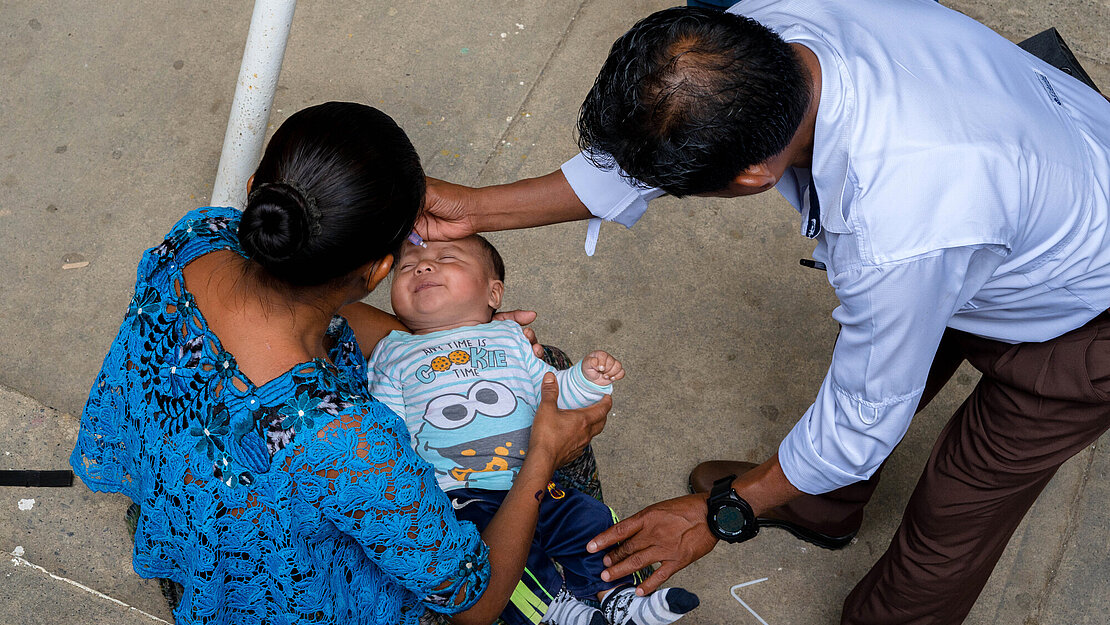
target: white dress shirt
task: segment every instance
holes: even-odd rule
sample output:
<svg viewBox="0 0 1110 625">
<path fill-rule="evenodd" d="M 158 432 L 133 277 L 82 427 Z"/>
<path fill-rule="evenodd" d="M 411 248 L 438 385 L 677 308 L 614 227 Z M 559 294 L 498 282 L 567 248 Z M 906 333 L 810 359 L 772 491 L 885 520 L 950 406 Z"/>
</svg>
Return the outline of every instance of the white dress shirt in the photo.
<svg viewBox="0 0 1110 625">
<path fill-rule="evenodd" d="M 1080 326 L 1110 306 L 1110 103 L 1087 86 L 1035 58 L 977 22 L 928 0 L 746 0 L 729 10 L 758 20 L 788 41 L 806 46 L 820 59 L 822 84 L 815 136 L 812 171 L 789 170 L 776 187 L 798 210 L 808 210 L 803 199 L 811 179 L 821 206 L 815 258 L 824 263 L 840 303 L 832 315 L 842 325 L 830 367 L 813 404 L 780 445 L 779 458 L 788 480 L 803 492 L 818 494 L 870 477 L 905 433 L 923 389 L 933 357 L 946 326 L 1005 342 L 1045 341 Z M 614 171 L 597 170 L 580 154 L 562 166 L 571 187 L 595 216 L 631 226 L 661 191 L 640 188 Z"/>
</svg>

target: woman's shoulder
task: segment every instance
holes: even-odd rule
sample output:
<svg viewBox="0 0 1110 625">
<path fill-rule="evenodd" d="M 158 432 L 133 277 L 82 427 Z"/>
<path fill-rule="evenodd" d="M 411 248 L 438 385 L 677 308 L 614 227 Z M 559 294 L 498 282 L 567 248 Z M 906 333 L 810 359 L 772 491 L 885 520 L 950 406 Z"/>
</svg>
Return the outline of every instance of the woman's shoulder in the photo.
<svg viewBox="0 0 1110 625">
<path fill-rule="evenodd" d="M 209 252 L 222 249 L 228 249 L 242 254 L 238 238 L 238 228 L 242 213 L 236 209 L 229 207 L 202 207 L 191 211 L 181 218 L 169 231 L 161 244 L 149 249 L 143 263 L 160 264 L 171 259 L 177 267 L 181 267 L 198 257 Z"/>
<path fill-rule="evenodd" d="M 362 458 L 346 457 L 341 464 L 368 462 L 375 464 L 381 462 L 402 462 L 404 455 L 401 451 L 411 452 L 407 427 L 387 406 L 363 391 L 365 383 L 360 387 L 327 363 L 318 363 L 319 375 L 309 384 L 301 385 L 289 395 L 278 411 L 282 418 L 274 424 L 285 430 L 287 445 L 295 448 L 294 454 L 306 453 L 307 466 L 315 466 L 318 461 L 337 462 L 336 449 L 371 449 L 370 457 Z M 413 463 L 417 460 L 413 453 L 408 453 Z M 380 458 L 374 454 L 387 454 Z"/>
<path fill-rule="evenodd" d="M 332 344 L 328 354 L 335 365 L 346 378 L 351 381 L 351 387 L 364 396 L 369 396 L 367 385 L 367 359 L 363 352 L 355 334 L 344 317 L 337 315 L 332 318 L 326 333 Z"/>
</svg>

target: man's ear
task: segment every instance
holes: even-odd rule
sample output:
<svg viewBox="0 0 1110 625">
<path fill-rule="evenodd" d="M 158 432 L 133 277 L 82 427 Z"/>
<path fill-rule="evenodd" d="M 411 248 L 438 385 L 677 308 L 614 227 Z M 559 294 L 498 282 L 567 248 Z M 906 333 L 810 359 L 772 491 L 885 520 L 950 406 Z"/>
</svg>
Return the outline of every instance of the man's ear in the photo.
<svg viewBox="0 0 1110 625">
<path fill-rule="evenodd" d="M 778 183 L 779 178 L 766 163 L 759 163 L 750 166 L 745 169 L 733 179 L 732 184 L 746 191 L 745 195 L 758 193 L 769 189 Z"/>
<path fill-rule="evenodd" d="M 389 273 L 392 267 L 394 260 L 393 254 L 390 254 L 377 261 L 373 261 L 367 264 L 362 275 L 362 279 L 365 285 L 367 291 L 373 291 L 378 285 Z"/>
<path fill-rule="evenodd" d="M 504 290 L 504 283 L 500 280 L 493 280 L 490 284 L 489 305 L 493 310 L 497 310 L 501 306 Z"/>
</svg>

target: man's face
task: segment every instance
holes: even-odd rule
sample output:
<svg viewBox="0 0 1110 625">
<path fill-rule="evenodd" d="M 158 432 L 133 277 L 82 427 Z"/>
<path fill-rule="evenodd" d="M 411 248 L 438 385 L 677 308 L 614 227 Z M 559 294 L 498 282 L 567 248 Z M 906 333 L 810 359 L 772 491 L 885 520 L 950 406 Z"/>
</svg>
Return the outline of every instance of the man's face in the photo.
<svg viewBox="0 0 1110 625">
<path fill-rule="evenodd" d="M 502 283 L 493 276 L 488 255 L 476 238 L 446 242 L 427 242 L 426 248 L 406 242 L 399 255 L 391 287 L 392 306 L 399 319 L 414 331 L 445 329 L 465 325 L 488 322 L 492 311 L 500 306 Z"/>
</svg>

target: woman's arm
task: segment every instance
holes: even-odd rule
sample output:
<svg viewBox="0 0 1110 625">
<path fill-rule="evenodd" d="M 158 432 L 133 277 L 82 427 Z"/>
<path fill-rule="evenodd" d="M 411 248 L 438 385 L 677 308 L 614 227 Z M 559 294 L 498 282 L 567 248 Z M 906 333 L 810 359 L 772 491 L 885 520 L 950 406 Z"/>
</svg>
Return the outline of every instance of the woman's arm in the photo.
<svg viewBox="0 0 1110 625">
<path fill-rule="evenodd" d="M 394 330 L 409 332 L 408 328 L 392 315 L 362 302 L 355 302 L 340 309 L 339 314 L 347 319 L 349 325 L 354 333 L 364 355 L 369 356 L 379 341 Z"/>
<path fill-rule="evenodd" d="M 437 486 L 432 467 L 413 452 L 402 422 L 382 404 L 373 402 L 352 406 L 308 436 L 307 432 L 286 465 L 297 481 L 299 491 L 342 531 L 356 539 L 383 573 L 412 592 L 436 612 L 457 612 L 462 606 L 470 606 L 457 616 L 457 623 L 489 625 L 503 610 L 522 573 L 538 516 L 539 503 L 555 468 L 578 455 L 603 427 L 612 401 L 608 398 L 591 407 L 575 410 L 559 410 L 556 406 L 558 388 L 552 375 L 543 384 L 541 400 L 532 427 L 528 454 L 515 483 L 481 538 L 471 524 L 458 521 L 446 495 Z M 318 408 L 307 419 L 323 418 Z"/>
<path fill-rule="evenodd" d="M 346 319 L 355 336 L 364 355 L 369 357 L 377 343 L 392 331 L 410 332 L 410 330 L 393 315 L 362 302 L 355 302 L 340 309 L 338 313 Z M 519 310 L 496 312 L 494 319 L 513 320 L 523 327 L 535 320 L 537 314 L 533 311 Z M 529 328 L 524 327 L 523 331 L 533 346 L 533 353 L 537 352 L 537 358 L 542 354 L 542 346 L 538 345 L 534 331 Z"/>
<path fill-rule="evenodd" d="M 557 409 L 558 387 L 553 374 L 547 374 L 541 388 L 541 401 L 534 419 L 527 457 L 507 496 L 482 535 L 483 541 L 488 545 L 491 575 L 488 587 L 481 597 L 469 610 L 453 616 L 455 625 L 486 625 L 494 621 L 504 609 L 523 572 L 537 522 L 539 506 L 555 469 L 578 456 L 592 438 L 603 429 L 612 400 L 608 396 L 595 405 L 577 410 L 561 410 Z"/>
</svg>

